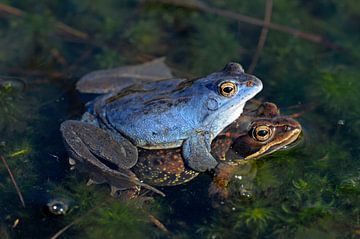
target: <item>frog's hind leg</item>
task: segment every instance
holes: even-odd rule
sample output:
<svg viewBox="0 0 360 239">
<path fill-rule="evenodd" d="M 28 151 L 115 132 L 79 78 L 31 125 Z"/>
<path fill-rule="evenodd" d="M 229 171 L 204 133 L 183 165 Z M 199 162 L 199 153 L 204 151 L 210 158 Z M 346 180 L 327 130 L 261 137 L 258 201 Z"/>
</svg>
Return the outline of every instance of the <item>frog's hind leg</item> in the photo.
<svg viewBox="0 0 360 239">
<path fill-rule="evenodd" d="M 72 158 L 78 161 L 82 161 L 84 160 L 92 162 L 98 161 L 111 168 L 131 168 L 136 164 L 138 156 L 137 148 L 127 140 L 123 139 L 120 143 L 116 140 L 106 131 L 91 124 L 73 120 L 69 120 L 62 123 L 60 129 L 63 135 L 66 147 L 71 154 Z"/>
<path fill-rule="evenodd" d="M 129 148 L 127 144 L 120 144 L 118 141 L 114 140 L 108 132 L 93 125 L 78 121 L 69 120 L 62 123 L 61 130 L 67 148 L 71 158 L 76 162 L 77 167 L 81 168 L 90 173 L 90 178 L 95 182 L 106 182 L 115 188 L 120 190 L 129 189 L 139 186 L 149 189 L 163 195 L 163 193 L 152 187 L 141 182 L 130 169 L 137 161 L 137 148 L 134 146 Z"/>
<path fill-rule="evenodd" d="M 77 83 L 76 87 L 80 92 L 102 94 L 112 92 L 116 92 L 131 86 L 135 84 L 151 82 L 160 80 L 174 78 L 169 68 L 165 63 L 165 57 L 161 57 L 145 63 L 137 65 L 124 66 L 112 69 L 104 70 L 100 70 L 91 72 L 82 77 Z"/>
</svg>

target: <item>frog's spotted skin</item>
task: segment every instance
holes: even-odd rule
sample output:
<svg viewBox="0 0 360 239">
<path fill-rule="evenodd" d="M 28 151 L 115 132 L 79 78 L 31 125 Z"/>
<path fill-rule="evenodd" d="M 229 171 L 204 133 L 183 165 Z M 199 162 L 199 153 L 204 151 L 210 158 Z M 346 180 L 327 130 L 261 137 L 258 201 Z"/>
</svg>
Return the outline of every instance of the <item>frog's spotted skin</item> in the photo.
<svg viewBox="0 0 360 239">
<path fill-rule="evenodd" d="M 83 122 L 68 121 L 63 123 L 61 127 L 65 140 L 72 154 L 80 157 L 78 152 L 86 151 L 83 147 L 91 147 L 90 153 L 97 158 L 105 156 L 105 160 L 110 160 L 114 157 L 120 157 L 130 164 L 135 164 L 137 160 L 137 154 L 134 146 L 145 149 L 164 149 L 182 147 L 182 156 L 188 166 L 194 170 L 202 172 L 216 167 L 217 162 L 210 152 L 211 142 L 224 128 L 238 118 L 242 112 L 245 103 L 263 89 L 261 81 L 254 76 L 246 74 L 238 63 L 229 63 L 222 71 L 216 72 L 204 77 L 191 80 L 177 79 L 153 81 L 140 84 L 135 83 L 128 87 L 99 97 L 88 104 L 88 112 L 84 113 Z M 128 148 L 129 144 L 133 144 L 130 154 L 123 150 L 115 150 L 119 155 L 112 155 L 108 152 L 102 152 L 102 148 L 95 145 L 100 143 L 96 141 L 89 130 L 89 124 L 98 128 L 118 143 L 120 148 Z M 66 139 L 66 135 L 72 135 L 71 139 Z M 78 140 L 84 144 L 77 144 Z M 87 133 L 82 133 L 82 128 Z M 67 132 L 74 130 L 77 132 Z"/>
<path fill-rule="evenodd" d="M 192 170 L 185 166 L 184 161 L 181 154 L 181 149 L 177 149 L 155 150 L 140 150 L 139 155 L 139 161 L 131 170 L 137 175 L 145 182 L 155 186 L 173 186 L 185 183 L 191 180 L 197 176 L 199 172 Z"/>
</svg>

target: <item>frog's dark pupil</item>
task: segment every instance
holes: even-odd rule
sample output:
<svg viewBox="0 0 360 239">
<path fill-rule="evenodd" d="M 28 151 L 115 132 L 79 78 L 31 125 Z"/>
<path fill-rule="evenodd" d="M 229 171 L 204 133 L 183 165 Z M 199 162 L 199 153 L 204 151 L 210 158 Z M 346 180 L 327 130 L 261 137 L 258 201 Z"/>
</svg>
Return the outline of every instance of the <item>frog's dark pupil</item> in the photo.
<svg viewBox="0 0 360 239">
<path fill-rule="evenodd" d="M 228 86 L 226 87 L 222 90 L 226 93 L 231 93 L 233 89 L 232 87 Z"/>
<path fill-rule="evenodd" d="M 264 130 L 259 130 L 257 133 L 257 135 L 263 137 L 267 135 L 268 133 L 268 131 Z"/>
</svg>

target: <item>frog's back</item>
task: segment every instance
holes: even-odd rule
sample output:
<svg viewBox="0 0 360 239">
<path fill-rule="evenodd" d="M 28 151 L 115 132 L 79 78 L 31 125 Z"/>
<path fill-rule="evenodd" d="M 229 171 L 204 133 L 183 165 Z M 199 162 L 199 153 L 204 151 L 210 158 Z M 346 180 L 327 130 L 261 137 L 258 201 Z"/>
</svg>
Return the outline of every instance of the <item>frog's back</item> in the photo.
<svg viewBox="0 0 360 239">
<path fill-rule="evenodd" d="M 111 125 L 115 129 L 131 139 L 137 146 L 149 147 L 153 148 L 156 144 L 160 147 L 177 147 L 181 145 L 183 140 L 196 128 L 199 127 L 200 118 L 198 112 L 194 112 L 193 104 L 195 103 L 193 98 L 189 92 L 164 92 L 160 94 L 152 92 L 137 92 L 121 98 L 113 102 L 109 102 L 103 110 L 107 116 L 107 120 Z"/>
<path fill-rule="evenodd" d="M 114 129 L 133 142 L 136 146 L 153 149 L 158 148 L 172 148 L 180 146 L 187 139 L 193 144 L 197 144 L 199 138 L 204 137 L 200 142 L 210 141 L 225 127 L 241 114 L 244 103 L 262 89 L 261 81 L 255 77 L 244 73 L 242 67 L 235 63 L 229 63 L 222 71 L 213 73 L 207 76 L 191 80 L 165 80 L 143 85 L 136 85 L 105 96 L 95 101 L 93 113 L 105 123 L 108 128 Z"/>
</svg>

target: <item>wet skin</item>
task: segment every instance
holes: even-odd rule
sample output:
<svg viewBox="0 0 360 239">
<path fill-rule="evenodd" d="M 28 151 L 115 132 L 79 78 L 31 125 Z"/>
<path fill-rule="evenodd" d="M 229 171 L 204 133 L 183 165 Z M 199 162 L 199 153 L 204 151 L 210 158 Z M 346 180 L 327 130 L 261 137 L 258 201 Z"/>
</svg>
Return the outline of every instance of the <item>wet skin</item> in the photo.
<svg viewBox="0 0 360 239">
<path fill-rule="evenodd" d="M 276 105 L 269 103 L 264 103 L 259 106 L 253 107 L 246 107 L 244 114 L 237 120 L 222 132 L 212 143 L 212 153 L 217 159 L 218 165 L 215 170 L 216 174 L 214 180 L 210 189 L 212 194 L 225 194 L 226 190 L 226 186 L 230 179 L 233 172 L 239 164 L 247 160 L 260 157 L 285 148 L 297 139 L 301 131 L 301 126 L 297 121 L 285 116 L 280 116 Z M 74 158 L 77 162 L 76 167 L 82 168 L 90 174 L 91 182 L 96 183 L 101 183 L 105 182 L 111 185 L 113 194 L 119 190 L 129 189 L 131 191 L 136 191 L 140 186 L 161 193 L 151 186 L 172 186 L 185 183 L 196 177 L 200 173 L 189 168 L 185 163 L 180 148 L 175 149 L 151 150 L 139 149 L 139 160 L 135 165 L 131 166 L 120 158 L 112 157 L 105 157 L 112 160 L 107 160 L 103 157 L 81 157 L 87 160 L 78 161 L 75 156 Z M 113 141 L 105 138 L 98 138 L 111 148 Z"/>
<path fill-rule="evenodd" d="M 88 111 L 83 116 L 82 121 L 65 120 L 61 127 L 65 143 L 72 157 L 93 157 L 83 153 L 87 151 L 95 157 L 100 157 L 112 162 L 112 157 L 121 157 L 127 163 L 121 166 L 128 168 L 136 164 L 138 156 L 137 148 L 150 149 L 165 149 L 182 147 L 182 157 L 191 169 L 201 172 L 216 167 L 217 162 L 210 152 L 210 146 L 213 139 L 227 126 L 239 117 L 243 110 L 244 104 L 262 89 L 262 82 L 254 76 L 246 74 L 238 63 L 229 63 L 223 70 L 198 79 L 188 80 L 180 79 L 162 80 L 138 85 L 134 84 L 127 88 L 101 96 L 88 104 Z M 114 142 L 111 149 L 98 141 L 98 137 L 103 138 L 111 138 L 116 141 L 118 145 Z"/>
</svg>

